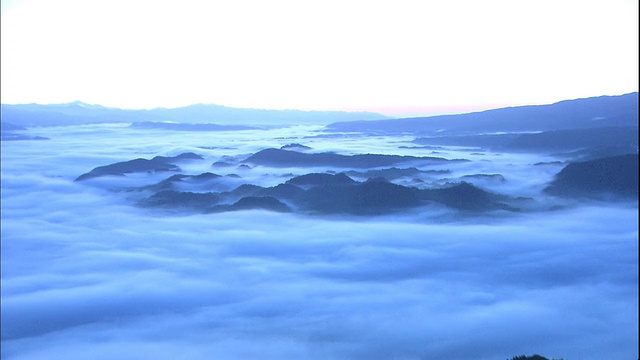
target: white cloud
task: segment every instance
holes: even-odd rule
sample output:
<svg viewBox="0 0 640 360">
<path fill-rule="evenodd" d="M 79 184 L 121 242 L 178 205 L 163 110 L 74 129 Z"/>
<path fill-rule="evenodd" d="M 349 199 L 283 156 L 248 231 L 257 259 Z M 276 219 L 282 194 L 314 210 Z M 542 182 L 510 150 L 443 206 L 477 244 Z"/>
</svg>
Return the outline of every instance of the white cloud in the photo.
<svg viewBox="0 0 640 360">
<path fill-rule="evenodd" d="M 102 348 L 101 355 L 117 354 L 128 359 L 157 346 L 166 350 L 159 358 L 172 358 L 185 343 L 195 359 L 217 354 L 227 359 L 264 355 L 267 359 L 289 354 L 310 358 L 345 358 L 434 357 L 455 353 L 458 358 L 505 357 L 523 352 L 587 358 L 633 354 L 635 319 L 637 247 L 633 225 L 634 210 L 596 208 L 539 216 L 510 225 L 501 223 L 480 226 L 468 224 L 426 225 L 391 222 L 327 221 L 252 212 L 211 216 L 150 218 L 139 216 L 126 225 L 127 237 L 117 229 L 75 234 L 56 241 L 48 234 L 52 225 L 43 224 L 29 233 L 41 241 L 27 240 L 33 259 L 12 251 L 15 228 L 3 229 L 3 266 L 14 268 L 18 257 L 24 265 L 19 276 L 9 273 L 3 280 L 3 351 L 18 358 L 38 358 L 48 353 L 77 359 L 90 347 Z M 605 224 L 616 218 L 618 226 L 589 226 L 590 218 L 598 216 Z M 251 229 L 241 230 L 247 222 L 253 220 Z M 567 224 L 563 219 L 576 219 Z"/>
<path fill-rule="evenodd" d="M 377 137 L 373 139 L 303 139 L 303 128 L 236 134 L 166 132 L 161 141 L 154 133 L 130 129 L 107 130 L 97 127 L 44 128 L 32 130 L 52 140 L 37 142 L 2 142 L 2 356 L 7 359 L 92 358 L 225 359 L 251 358 L 280 359 L 284 357 L 314 359 L 462 358 L 506 358 L 524 353 L 578 359 L 637 358 L 637 276 L 638 250 L 637 205 L 576 204 L 558 211 L 528 211 L 521 214 L 462 218 L 421 213 L 374 218 L 350 217 L 320 217 L 252 211 L 205 215 L 165 214 L 144 211 L 131 206 L 126 193 L 108 192 L 102 186 L 127 182 L 152 183 L 163 177 L 145 174 L 96 184 L 72 182 L 75 177 L 93 167 L 140 156 L 175 155 L 177 151 L 215 144 L 217 149 L 200 149 L 207 160 L 188 168 L 190 174 L 210 170 L 209 165 L 224 155 L 239 156 L 264 147 L 298 140 L 317 149 L 342 149 L 346 152 L 395 152 L 405 154 L 421 150 L 397 149 L 406 139 Z M 450 176 L 481 172 L 503 172 L 510 190 L 539 194 L 538 184 L 529 184 L 525 175 L 546 179 L 548 168 L 527 166 L 539 158 L 477 155 L 477 167 L 459 167 Z M 276 169 L 257 168 L 245 180 L 283 181 Z M 447 156 L 462 157 L 466 152 L 446 148 Z"/>
</svg>

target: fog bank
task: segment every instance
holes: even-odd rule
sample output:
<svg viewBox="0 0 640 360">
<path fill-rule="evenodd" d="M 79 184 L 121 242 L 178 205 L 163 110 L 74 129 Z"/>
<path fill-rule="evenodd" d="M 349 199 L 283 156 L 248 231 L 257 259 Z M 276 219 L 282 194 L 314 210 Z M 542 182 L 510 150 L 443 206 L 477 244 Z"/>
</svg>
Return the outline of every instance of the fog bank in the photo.
<svg viewBox="0 0 640 360">
<path fill-rule="evenodd" d="M 246 211 L 212 214 L 162 214 L 133 206 L 127 193 L 111 191 L 127 183 L 148 184 L 165 178 L 156 174 L 107 179 L 94 183 L 77 183 L 73 179 L 97 166 L 130 159 L 194 151 L 207 159 L 184 167 L 185 172 L 199 173 L 224 156 L 239 158 L 262 149 L 299 141 L 317 150 L 339 149 L 344 153 L 367 152 L 426 155 L 427 150 L 401 149 L 411 140 L 403 138 L 355 139 L 305 138 L 313 128 L 297 128 L 263 131 L 182 134 L 115 127 L 84 126 L 33 130 L 30 134 L 49 137 L 47 141 L 2 143 L 2 357 L 8 359 L 140 359 L 239 359 L 243 358 L 366 359 L 503 359 L 525 353 L 568 359 L 638 358 L 638 240 L 637 203 L 569 202 L 553 211 L 530 211 L 507 216 L 435 217 L 430 213 L 369 217 L 318 217 L 257 211 Z M 537 195 L 561 165 L 527 166 L 549 157 L 485 153 L 447 147 L 439 154 L 447 158 L 467 157 L 475 162 L 446 167 L 451 172 L 424 179 L 432 183 L 475 173 L 502 173 L 507 182 L 499 188 L 515 195 Z M 263 168 L 241 175 L 244 181 L 282 182 L 285 174 L 300 170 Z"/>
</svg>

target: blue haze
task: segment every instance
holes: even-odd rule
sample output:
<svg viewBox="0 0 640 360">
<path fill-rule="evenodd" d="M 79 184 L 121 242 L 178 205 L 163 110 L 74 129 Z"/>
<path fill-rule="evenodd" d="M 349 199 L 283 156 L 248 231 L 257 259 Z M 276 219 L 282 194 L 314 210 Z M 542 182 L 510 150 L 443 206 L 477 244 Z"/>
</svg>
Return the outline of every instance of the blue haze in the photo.
<svg viewBox="0 0 640 360">
<path fill-rule="evenodd" d="M 524 353 L 567 359 L 632 359 L 638 357 L 638 240 L 637 203 L 578 202 L 543 196 L 541 191 L 562 167 L 557 156 L 516 153 L 481 152 L 472 148 L 442 146 L 437 156 L 475 160 L 447 167 L 448 172 L 424 179 L 432 183 L 443 183 L 469 174 L 500 173 L 507 179 L 504 185 L 478 180 L 484 188 L 537 199 L 528 211 L 460 217 L 448 209 L 436 208 L 368 218 L 353 216 L 316 216 L 249 211 L 214 214 L 163 213 L 130 205 L 133 194 L 112 190 L 148 184 L 167 178 L 167 174 L 138 174 L 79 183 L 73 179 L 97 166 L 142 157 L 196 152 L 206 160 L 181 166 L 186 173 L 216 172 L 209 165 L 225 157 L 241 158 L 265 148 L 300 143 L 319 151 L 430 156 L 434 150 L 412 148 L 413 135 L 322 137 L 319 126 L 297 126 L 266 130 L 194 132 L 131 128 L 126 123 L 34 128 L 22 132 L 50 140 L 2 142 L 2 359 L 240 359 L 249 358 L 272 359 L 503 359 Z M 257 168 L 244 172 L 233 169 L 246 182 L 273 186 L 294 175 L 329 169 Z M 228 177 L 219 187 L 233 189 L 239 180 Z"/>
</svg>

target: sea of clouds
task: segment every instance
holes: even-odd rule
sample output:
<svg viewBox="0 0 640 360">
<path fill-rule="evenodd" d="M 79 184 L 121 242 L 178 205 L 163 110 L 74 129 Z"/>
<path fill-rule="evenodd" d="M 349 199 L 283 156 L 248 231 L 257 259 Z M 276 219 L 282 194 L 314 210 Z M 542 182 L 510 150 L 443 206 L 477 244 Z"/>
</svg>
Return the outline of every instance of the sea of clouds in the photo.
<svg viewBox="0 0 640 360">
<path fill-rule="evenodd" d="M 531 165 L 559 159 L 537 155 L 488 153 L 478 149 L 448 148 L 435 150 L 411 148 L 411 137 L 324 136 L 316 126 L 230 132 L 180 132 L 134 129 L 119 124 L 29 129 L 29 135 L 49 137 L 47 141 L 2 141 L 2 359 L 286 359 L 502 359 L 532 353 L 569 360 L 638 358 L 638 203 L 567 202 L 542 196 L 540 192 L 563 165 Z M 445 166 L 451 172 L 426 179 L 426 185 L 469 174 L 502 173 L 506 183 L 481 183 L 483 188 L 536 199 L 531 211 L 458 217 L 441 208 L 379 217 L 325 216 L 249 211 L 208 214 L 170 213 L 133 207 L 132 193 L 116 190 L 158 182 L 169 174 L 146 174 L 73 182 L 76 177 L 96 167 L 120 161 L 193 152 L 205 156 L 205 161 L 180 164 L 187 174 L 209 171 L 223 175 L 234 171 L 243 181 L 270 187 L 311 170 L 266 168 L 218 170 L 209 166 L 220 159 L 241 159 L 261 149 L 299 142 L 318 151 L 337 151 L 344 154 L 377 153 L 471 159 L 475 161 Z M 236 186 L 231 177 L 220 189 Z"/>
</svg>

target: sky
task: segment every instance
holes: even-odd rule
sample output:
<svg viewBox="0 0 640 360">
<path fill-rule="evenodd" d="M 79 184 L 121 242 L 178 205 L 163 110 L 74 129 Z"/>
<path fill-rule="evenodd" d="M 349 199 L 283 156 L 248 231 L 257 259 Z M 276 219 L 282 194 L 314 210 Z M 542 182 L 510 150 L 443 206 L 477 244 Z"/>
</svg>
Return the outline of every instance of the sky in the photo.
<svg viewBox="0 0 640 360">
<path fill-rule="evenodd" d="M 64 103 L 78 100 L 93 104 L 131 109 L 182 106 L 199 103 L 251 108 L 322 110 L 364 110 L 399 116 L 461 112 L 523 104 L 542 104 L 582 97 L 623 94 L 638 90 L 638 0 L 580 0 L 394 1 L 324 0 L 320 1 L 254 0 L 222 1 L 186 0 L 181 2 L 162 0 L 2 0 L 1 63 L 1 103 Z"/>
</svg>

